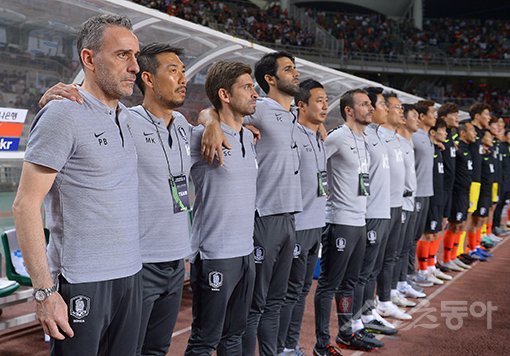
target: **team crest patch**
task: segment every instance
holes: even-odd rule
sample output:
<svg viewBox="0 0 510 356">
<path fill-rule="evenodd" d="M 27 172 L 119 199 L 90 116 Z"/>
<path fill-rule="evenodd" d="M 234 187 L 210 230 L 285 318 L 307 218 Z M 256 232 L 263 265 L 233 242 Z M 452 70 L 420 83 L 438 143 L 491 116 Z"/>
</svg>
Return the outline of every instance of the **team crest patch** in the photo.
<svg viewBox="0 0 510 356">
<path fill-rule="evenodd" d="M 255 263 L 261 263 L 264 261 L 265 255 L 265 251 L 263 247 L 259 246 L 255 246 L 254 249 L 254 255 Z"/>
<path fill-rule="evenodd" d="M 77 319 L 82 319 L 88 315 L 90 310 L 90 298 L 82 295 L 78 295 L 70 299 L 70 315 L 76 318 Z"/>
<path fill-rule="evenodd" d="M 341 297 L 338 301 L 338 310 L 339 314 L 344 314 L 353 312 L 352 311 L 352 297 L 351 297 L 343 296 L 345 297 Z"/>
<path fill-rule="evenodd" d="M 370 244 L 375 244 L 377 240 L 377 232 L 375 230 L 371 230 L 367 232 L 367 237 Z"/>
<path fill-rule="evenodd" d="M 487 209 L 485 207 L 481 207 L 480 210 L 480 215 L 482 215 L 482 216 L 486 214 L 487 213 Z"/>
<path fill-rule="evenodd" d="M 421 202 L 416 202 L 416 211 L 419 212 L 420 212 L 422 207 Z"/>
<path fill-rule="evenodd" d="M 209 275 L 208 279 L 209 285 L 213 291 L 219 291 L 219 289 L 223 284 L 223 275 L 222 273 L 217 271 L 212 271 L 214 272 L 210 272 Z"/>
<path fill-rule="evenodd" d="M 336 245 L 337 251 L 344 251 L 344 250 L 346 246 L 346 240 L 343 238 L 337 238 L 336 241 Z"/>
<path fill-rule="evenodd" d="M 431 230 L 435 230 L 438 224 L 438 222 L 434 220 L 433 219 L 430 223 L 430 226 Z"/>
<path fill-rule="evenodd" d="M 298 258 L 300 256 L 302 248 L 300 244 L 295 244 L 294 250 L 293 253 L 294 258 Z"/>
<path fill-rule="evenodd" d="M 463 214 L 461 212 L 457 212 L 456 216 L 456 220 L 459 221 L 461 221 L 463 217 Z"/>
</svg>

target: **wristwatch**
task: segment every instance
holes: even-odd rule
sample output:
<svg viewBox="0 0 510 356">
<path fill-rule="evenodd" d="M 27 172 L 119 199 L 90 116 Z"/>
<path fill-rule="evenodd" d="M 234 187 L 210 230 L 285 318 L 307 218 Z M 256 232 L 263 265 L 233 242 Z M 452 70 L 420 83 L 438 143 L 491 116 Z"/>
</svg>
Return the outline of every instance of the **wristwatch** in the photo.
<svg viewBox="0 0 510 356">
<path fill-rule="evenodd" d="M 57 286 L 56 284 L 50 288 L 38 288 L 34 289 L 33 294 L 34 299 L 39 302 L 43 302 L 44 301 L 50 296 L 57 291 Z"/>
</svg>

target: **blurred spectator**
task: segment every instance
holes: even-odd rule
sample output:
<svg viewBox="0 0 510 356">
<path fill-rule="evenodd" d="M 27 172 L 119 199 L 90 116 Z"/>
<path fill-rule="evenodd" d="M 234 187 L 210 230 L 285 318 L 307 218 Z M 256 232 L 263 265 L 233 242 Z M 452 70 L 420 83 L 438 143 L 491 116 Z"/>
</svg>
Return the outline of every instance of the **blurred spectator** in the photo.
<svg viewBox="0 0 510 356">
<path fill-rule="evenodd" d="M 217 2 L 209 0 L 201 1 L 179 0 L 134 0 L 134 2 L 150 7 L 201 25 L 214 27 L 211 23 L 221 24 L 225 32 L 235 36 L 258 42 L 266 42 L 286 45 L 305 46 L 309 47 L 314 45 L 315 36 L 302 28 L 301 24 L 288 16 L 287 11 L 282 11 L 278 1 L 274 1 L 269 5 L 267 10 L 262 10 L 256 7 L 248 1 Z"/>
</svg>

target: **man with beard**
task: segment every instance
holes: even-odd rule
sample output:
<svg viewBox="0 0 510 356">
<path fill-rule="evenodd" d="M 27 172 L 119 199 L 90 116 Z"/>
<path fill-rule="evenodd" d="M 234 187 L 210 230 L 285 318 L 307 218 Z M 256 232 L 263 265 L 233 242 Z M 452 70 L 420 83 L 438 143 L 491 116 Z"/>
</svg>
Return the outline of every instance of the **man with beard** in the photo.
<svg viewBox="0 0 510 356">
<path fill-rule="evenodd" d="M 273 355 L 277 353 L 277 340 L 279 327 L 280 311 L 285 299 L 295 243 L 295 225 L 294 214 L 302 210 L 299 154 L 296 140 L 297 130 L 297 118 L 295 108 L 291 106 L 294 96 L 299 93 L 299 73 L 296 67 L 294 57 L 286 52 L 273 52 L 265 55 L 255 64 L 255 78 L 260 87 L 268 96 L 257 99 L 257 109 L 254 115 L 248 116 L 244 119 L 244 123 L 255 128 L 260 137 L 255 147 L 259 166 L 257 182 L 257 192 L 254 237 L 254 256 L 256 267 L 256 279 L 253 299 L 243 342 L 243 355 L 255 355 L 257 335 L 260 355 Z M 222 148 L 222 132 L 217 129 L 205 132 L 202 138 L 203 154 L 212 163 Z M 213 109 L 208 109 L 201 112 L 201 117 L 208 122 L 218 122 L 218 113 Z M 218 158 L 221 165 L 222 157 L 219 153 Z M 230 147 L 226 141 L 225 147 Z"/>
<path fill-rule="evenodd" d="M 210 165 L 201 156 L 202 127 L 192 130 L 191 151 L 192 164 L 191 175 L 196 188 L 196 198 L 193 211 L 194 222 L 191 234 L 192 254 L 190 258 L 191 264 L 191 284 L 193 291 L 193 320 L 191 333 L 185 355 L 210 355 L 216 348 L 218 355 L 242 355 L 242 337 L 244 333 L 255 280 L 255 265 L 253 257 L 253 237 L 257 170 L 257 165 L 252 133 L 242 126 L 243 116 L 255 113 L 257 95 L 251 76 L 251 68 L 243 62 L 216 62 L 209 70 L 205 84 L 207 96 L 218 112 L 221 126 L 231 148 L 223 150 L 224 160 L 221 167 L 217 161 Z"/>
<path fill-rule="evenodd" d="M 338 128 L 329 135 L 325 144 L 326 148 L 329 194 L 326 207 L 326 228 L 322 236 L 321 270 L 314 302 L 315 308 L 316 343 L 314 349 L 314 356 L 340 355 L 340 351 L 330 341 L 329 322 L 331 310 L 331 303 L 337 289 L 339 293 L 337 301 L 338 318 L 341 326 L 336 341 L 340 347 L 345 347 L 364 337 L 358 333 L 352 333 L 351 321 L 352 317 L 353 291 L 359 277 L 366 245 L 365 240 L 366 235 L 365 220 L 367 197 L 370 193 L 369 180 L 369 172 L 370 160 L 364 136 L 364 129 L 371 122 L 374 109 L 366 92 L 360 89 L 353 89 L 343 94 L 340 103 L 340 111 L 345 120 L 345 125 Z M 374 348 L 366 345 L 365 350 Z"/>
<path fill-rule="evenodd" d="M 285 299 L 295 243 L 295 227 L 294 214 L 302 210 L 302 204 L 298 148 L 295 136 L 298 130 L 295 110 L 291 106 L 294 96 L 299 93 L 299 76 L 294 59 L 290 54 L 283 52 L 265 54 L 255 65 L 255 77 L 259 85 L 268 96 L 257 100 L 257 113 L 245 119 L 245 124 L 250 124 L 259 129 L 261 136 L 256 145 L 257 159 L 259 166 L 257 185 L 256 210 L 254 236 L 254 254 L 257 273 L 253 298 L 246 333 L 243 339 L 243 354 L 250 355 L 255 354 L 255 341 L 258 334 L 259 350 L 261 355 L 275 355 L 276 351 L 281 307 Z"/>
<path fill-rule="evenodd" d="M 377 87 L 367 87 L 366 90 L 374 110 L 372 122 L 366 128 L 367 149 L 370 156 L 370 165 L 369 170 L 371 189 L 371 193 L 367 198 L 366 228 L 367 232 L 364 258 L 358 281 L 354 289 L 353 302 L 353 331 L 359 331 L 365 328 L 370 332 L 392 335 L 397 332 L 396 328 L 384 319 L 376 312 L 374 299 L 375 295 L 376 281 L 379 270 L 376 265 L 377 255 L 383 252 L 388 236 L 390 221 L 390 166 L 386 144 L 379 134 L 380 125 L 387 123 L 388 113 L 388 108 L 383 95 L 383 88 Z M 376 341 L 376 339 L 368 339 Z"/>
<path fill-rule="evenodd" d="M 143 104 L 129 109 L 131 114 L 130 129 L 134 139 L 138 156 L 140 243 L 143 265 L 142 275 L 143 287 L 142 317 L 137 354 L 166 355 L 170 345 L 172 332 L 178 315 L 184 278 L 184 260 L 191 252 L 189 240 L 187 186 L 191 163 L 190 156 L 190 140 L 191 126 L 183 116 L 175 110 L 184 104 L 186 85 L 185 67 L 179 57 L 182 50 L 163 43 L 150 43 L 142 48 L 138 57 L 140 71 L 137 76 L 137 84 L 144 95 Z M 77 86 L 59 84 L 49 89 L 40 100 L 40 105 L 44 106 L 49 100 L 60 97 L 64 97 L 79 102 L 83 101 Z"/>
<path fill-rule="evenodd" d="M 136 58 L 139 52 L 138 40 L 132 31 L 130 19 L 121 16 L 103 15 L 90 18 L 83 25 L 78 35 L 77 48 L 86 77 L 80 89 L 83 105 L 67 100 L 54 102 L 39 112 L 33 123 L 27 148 L 18 192 L 13 206 L 17 235 L 34 288 L 37 316 L 46 334 L 51 335 L 51 351 L 53 355 L 87 355 L 104 354 L 129 355 L 135 352 L 140 324 L 142 295 L 141 276 L 142 261 L 139 246 L 137 160 L 134 140 L 130 132 L 128 111 L 118 99 L 131 95 L 139 67 Z M 40 209 L 44 199 L 46 219 L 51 235 L 47 254 Z"/>
</svg>

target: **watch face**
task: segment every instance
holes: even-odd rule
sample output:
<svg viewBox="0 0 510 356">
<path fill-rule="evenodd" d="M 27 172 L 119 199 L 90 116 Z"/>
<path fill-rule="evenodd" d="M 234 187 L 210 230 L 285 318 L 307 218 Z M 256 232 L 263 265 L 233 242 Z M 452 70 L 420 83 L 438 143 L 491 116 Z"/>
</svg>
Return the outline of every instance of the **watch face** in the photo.
<svg viewBox="0 0 510 356">
<path fill-rule="evenodd" d="M 45 291 L 41 290 L 37 290 L 34 295 L 34 298 L 38 301 L 44 301 L 46 299 L 47 295 Z"/>
</svg>

